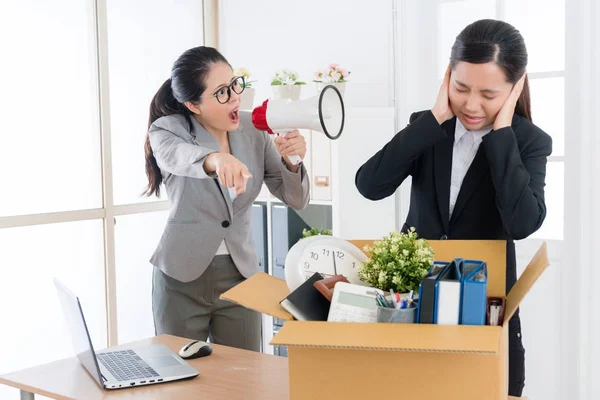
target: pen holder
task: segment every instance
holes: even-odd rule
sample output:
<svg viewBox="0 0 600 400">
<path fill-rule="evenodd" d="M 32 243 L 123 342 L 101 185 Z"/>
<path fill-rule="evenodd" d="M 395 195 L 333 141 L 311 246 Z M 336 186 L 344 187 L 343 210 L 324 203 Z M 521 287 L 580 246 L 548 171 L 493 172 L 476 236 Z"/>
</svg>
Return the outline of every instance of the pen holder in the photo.
<svg viewBox="0 0 600 400">
<path fill-rule="evenodd" d="M 411 307 L 404 309 L 387 308 L 385 307 L 377 306 L 377 322 L 388 323 L 415 323 L 416 317 L 416 305 L 412 303 Z"/>
</svg>

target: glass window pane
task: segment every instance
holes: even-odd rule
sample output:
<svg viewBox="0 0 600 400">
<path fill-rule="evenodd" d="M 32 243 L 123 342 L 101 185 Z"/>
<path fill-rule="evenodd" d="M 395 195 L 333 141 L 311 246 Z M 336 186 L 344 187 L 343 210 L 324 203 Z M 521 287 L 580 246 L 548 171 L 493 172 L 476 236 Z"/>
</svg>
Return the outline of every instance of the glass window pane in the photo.
<svg viewBox="0 0 600 400">
<path fill-rule="evenodd" d="M 560 77 L 558 78 L 536 79 L 530 80 L 531 99 L 532 107 L 532 116 L 534 123 L 547 133 L 552 136 L 553 142 L 553 156 L 564 156 L 564 146 L 565 124 L 564 118 L 565 110 L 564 78 Z"/>
<path fill-rule="evenodd" d="M 438 52 L 439 56 L 438 75 L 442 79 L 448 65 L 452 47 L 458 34 L 468 25 L 477 20 L 487 18 L 495 18 L 496 14 L 496 0 L 467 0 L 463 1 L 454 1 L 438 5 Z"/>
<path fill-rule="evenodd" d="M 151 295 L 153 266 L 150 264 L 149 260 L 157 245 L 165 225 L 168 215 L 168 211 L 122 216 L 118 216 L 115 228 L 118 325 L 118 333 L 119 343 L 126 343 L 155 335 L 152 313 Z"/>
<path fill-rule="evenodd" d="M 528 72 L 560 71 L 565 69 L 565 0 L 505 0 L 505 20 L 513 25 L 520 31 L 524 38 L 527 46 L 529 58 L 528 67 Z M 533 18 L 536 23 L 531 23 Z"/>
<path fill-rule="evenodd" d="M 547 209 L 547 214 L 544 222 L 541 228 L 529 237 L 532 238 L 555 240 L 563 240 L 564 226 L 564 162 L 549 162 L 547 165 L 545 195 L 545 201 Z"/>
<path fill-rule="evenodd" d="M 97 83 L 95 72 L 94 24 L 92 18 L 93 1 L 57 0 L 53 1 L 0 2 L 0 37 L 7 39 L 2 41 L 2 61 L 0 65 L 0 81 L 4 95 L 0 97 L 0 109 L 3 116 L 0 131 L 0 169 L 3 173 L 2 186 L 6 189 L 0 202 L 0 216 L 38 213 L 101 207 L 100 144 L 97 117 Z"/>
<path fill-rule="evenodd" d="M 99 349 L 107 346 L 106 329 L 104 263 L 103 229 L 102 220 L 86 221 L 14 228 L 0 229 L 2 277 L 0 281 L 0 314 L 3 318 L 0 334 L 0 374 L 14 371 L 64 358 L 75 356 L 70 336 L 53 282 L 54 276 L 79 296 L 94 346 Z M 0 390 L 0 399 L 11 398 L 3 394 L 12 392 Z"/>
<path fill-rule="evenodd" d="M 153 200 L 139 197 L 147 182 L 144 167 L 144 154 L 143 147 L 148 119 L 148 109 L 152 98 L 162 83 L 169 78 L 172 65 L 179 55 L 188 49 L 203 44 L 202 9 L 202 2 L 195 0 L 184 0 L 173 3 L 160 0 L 135 0 L 131 1 L 107 0 L 111 128 L 114 195 L 114 204 L 125 204 Z"/>
</svg>

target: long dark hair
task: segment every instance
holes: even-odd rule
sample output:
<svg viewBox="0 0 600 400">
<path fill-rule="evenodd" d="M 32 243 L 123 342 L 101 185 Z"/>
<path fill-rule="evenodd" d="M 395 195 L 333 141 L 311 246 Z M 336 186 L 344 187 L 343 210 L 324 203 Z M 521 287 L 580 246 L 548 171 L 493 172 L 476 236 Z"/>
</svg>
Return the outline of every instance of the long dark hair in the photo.
<svg viewBox="0 0 600 400">
<path fill-rule="evenodd" d="M 468 25 L 457 37 L 451 51 L 451 65 L 452 69 L 460 61 L 476 64 L 495 62 L 504 72 L 508 81 L 514 85 L 522 76 L 525 72 L 528 60 L 528 55 L 524 40 L 519 31 L 511 25 L 505 22 L 491 19 L 483 19 Z M 523 89 L 515 107 L 515 113 L 531 121 L 531 112 L 529 82 L 526 76 Z"/>
<path fill-rule="evenodd" d="M 192 112 L 184 105 L 185 101 L 199 102 L 200 97 L 206 88 L 205 79 L 212 65 L 222 62 L 229 64 L 225 57 L 213 47 L 200 46 L 185 51 L 175 62 L 171 71 L 171 77 L 163 83 L 151 101 L 149 111 L 148 130 L 158 118 L 175 114 L 180 114 L 185 116 L 190 133 L 193 131 Z M 145 169 L 148 180 L 148 184 L 143 194 L 147 196 L 155 195 L 160 198 L 160 187 L 162 180 L 162 174 L 154 156 L 149 137 L 147 132 L 144 145 L 145 157 Z"/>
</svg>

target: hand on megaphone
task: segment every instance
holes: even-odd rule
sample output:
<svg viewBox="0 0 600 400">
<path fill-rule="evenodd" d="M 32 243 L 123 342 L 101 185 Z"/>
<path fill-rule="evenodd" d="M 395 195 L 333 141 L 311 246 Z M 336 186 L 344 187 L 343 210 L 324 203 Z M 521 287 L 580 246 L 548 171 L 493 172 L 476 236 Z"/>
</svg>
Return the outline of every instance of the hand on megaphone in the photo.
<svg viewBox="0 0 600 400">
<path fill-rule="evenodd" d="M 297 156 L 301 159 L 304 159 L 307 149 L 305 137 L 300 134 L 298 130 L 295 130 L 288 133 L 284 136 L 277 136 L 274 141 L 277 150 L 284 158 L 289 167 L 293 167 L 298 164 L 289 158 L 293 156 Z"/>
<path fill-rule="evenodd" d="M 306 129 L 324 133 L 331 141 L 339 138 L 343 130 L 345 118 L 345 110 L 342 95 L 334 85 L 327 85 L 318 95 L 303 100 L 293 101 L 289 99 L 281 99 L 265 100 L 261 105 L 254 108 L 252 112 L 252 124 L 257 130 L 279 135 L 289 140 L 291 132 L 295 129 Z M 285 161 L 291 161 L 292 165 L 298 165 L 302 160 L 305 154 L 305 142 L 301 147 L 299 141 L 292 141 L 291 144 L 280 139 L 277 148 L 282 155 L 286 154 Z M 283 147 L 284 142 L 288 144 Z"/>
<path fill-rule="evenodd" d="M 216 172 L 217 175 L 221 184 L 229 188 L 235 188 L 236 196 L 245 192 L 248 179 L 252 178 L 252 176 L 245 165 L 236 158 L 230 154 L 224 153 L 212 153 L 205 159 L 205 168 L 207 172 Z"/>
</svg>

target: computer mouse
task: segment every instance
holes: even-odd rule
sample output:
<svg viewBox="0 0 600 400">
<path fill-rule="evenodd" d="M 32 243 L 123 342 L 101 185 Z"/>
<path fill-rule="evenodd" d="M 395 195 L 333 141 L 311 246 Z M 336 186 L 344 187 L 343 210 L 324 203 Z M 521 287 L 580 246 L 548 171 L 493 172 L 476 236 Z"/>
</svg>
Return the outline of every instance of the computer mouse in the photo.
<svg viewBox="0 0 600 400">
<path fill-rule="evenodd" d="M 212 348 L 209 343 L 202 341 L 198 340 L 190 343 L 186 345 L 179 351 L 179 355 L 184 359 L 193 359 L 207 356 L 212 354 Z"/>
</svg>

